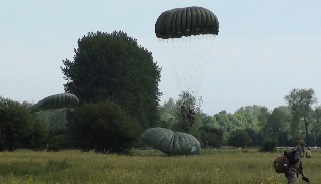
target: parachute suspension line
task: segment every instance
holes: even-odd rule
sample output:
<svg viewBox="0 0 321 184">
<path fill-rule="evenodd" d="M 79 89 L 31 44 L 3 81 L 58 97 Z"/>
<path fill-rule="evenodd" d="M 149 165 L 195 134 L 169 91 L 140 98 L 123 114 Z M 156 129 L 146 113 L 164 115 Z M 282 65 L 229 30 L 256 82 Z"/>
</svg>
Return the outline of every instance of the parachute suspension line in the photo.
<svg viewBox="0 0 321 184">
<path fill-rule="evenodd" d="M 193 52 L 194 52 L 194 49 L 191 48 L 193 48 L 192 41 L 192 37 L 188 37 L 189 43 L 190 44 L 187 44 L 189 48 L 188 51 L 190 54 L 189 56 L 187 57 L 191 57 L 187 59 L 189 60 L 188 66 L 190 67 L 189 69 L 190 77 L 189 75 L 188 91 L 192 92 L 191 93 L 195 92 L 192 90 L 192 88 L 194 84 L 195 77 L 192 76 L 196 76 L 191 72 L 195 72 L 193 71 L 195 67 L 194 66 L 197 61 L 195 59 L 197 58 L 193 58 L 193 54 L 191 54 Z"/>
<path fill-rule="evenodd" d="M 62 109 L 56 113 L 54 114 L 48 115 L 48 117 L 56 116 L 56 115 L 66 112 L 66 111 L 65 107 L 64 109 Z"/>
<path fill-rule="evenodd" d="M 179 42 L 174 38 L 169 40 L 171 40 L 171 43 L 167 45 L 169 49 L 171 45 L 173 47 L 170 50 L 170 52 L 173 51 L 172 56 L 171 63 L 173 67 L 175 74 L 176 80 L 178 81 L 178 85 L 181 91 L 183 90 L 184 86 L 184 78 L 181 78 L 180 71 L 181 73 L 182 69 L 178 67 L 181 67 L 182 60 L 179 56 L 180 46 L 178 44 Z"/>
<path fill-rule="evenodd" d="M 165 51 L 166 57 L 167 55 L 167 60 L 169 63 L 171 67 L 178 84 L 178 85 L 180 89 L 181 91 L 182 89 L 182 87 L 180 79 L 178 75 L 178 73 L 174 62 L 175 60 L 171 51 L 172 49 L 170 47 L 169 39 L 165 39 L 165 40 L 160 38 L 158 39 L 162 46 L 164 51 Z"/>
<path fill-rule="evenodd" d="M 174 56 L 172 60 L 171 61 L 174 67 L 175 76 L 176 76 L 180 90 L 182 90 L 184 87 L 184 80 L 181 76 L 181 73 L 179 73 L 183 70 L 180 67 L 181 59 L 178 52 L 180 51 L 178 44 L 179 42 L 174 38 L 171 39 L 171 43 L 168 45 L 172 46 L 171 50 L 175 53 L 173 53 Z"/>
<path fill-rule="evenodd" d="M 199 88 L 200 90 L 201 83 L 202 83 L 206 68 L 211 55 L 212 47 L 213 49 L 214 42 L 216 35 L 204 35 L 204 39 L 203 37 L 200 44 L 203 46 L 206 53 L 202 54 L 199 53 L 202 58 L 200 62 L 203 62 L 199 65 L 201 65 L 199 68 L 199 81 L 195 84 L 197 84 L 196 90 L 197 88 L 197 95 Z"/>
<path fill-rule="evenodd" d="M 182 38 L 178 40 L 179 54 L 180 58 L 177 59 L 181 60 L 177 63 L 180 64 L 177 66 L 181 67 L 183 87 L 184 88 L 180 90 L 184 91 L 186 90 L 189 91 L 190 89 L 190 80 L 189 76 L 192 76 L 191 69 L 190 70 L 191 62 L 189 56 L 190 50 L 186 40 L 189 39 L 183 36 Z"/>
<path fill-rule="evenodd" d="M 198 77 L 201 75 L 201 71 L 200 69 L 202 66 L 204 61 L 203 60 L 204 51 L 203 50 L 204 45 L 200 42 L 202 38 L 202 35 L 198 35 L 200 36 L 195 36 L 195 45 L 196 45 L 201 49 L 195 49 L 196 54 L 194 56 L 195 64 L 199 65 L 194 67 L 196 69 L 195 74 L 196 72 L 195 76 L 198 76 L 193 80 L 197 80 L 195 82 L 195 95 L 197 95 L 200 87 L 201 79 Z"/>
<path fill-rule="evenodd" d="M 192 91 L 193 83 L 192 78 L 193 80 L 193 63 L 194 61 L 192 57 L 193 53 L 192 55 L 193 50 L 191 49 L 191 45 L 189 44 L 190 38 L 191 37 L 182 37 L 182 38 L 178 40 L 179 53 L 179 57 L 181 57 L 177 59 L 181 60 L 177 63 L 180 64 L 177 66 L 181 67 L 183 87 L 182 91 Z"/>
<path fill-rule="evenodd" d="M 209 59 L 213 43 L 215 36 L 211 35 L 201 35 L 186 37 L 177 38 L 163 39 L 158 39 L 161 43 L 167 57 L 173 73 L 176 79 L 178 86 L 181 91 L 187 91 L 192 94 L 196 96 L 199 92 L 206 68 Z"/>
<path fill-rule="evenodd" d="M 66 112 L 66 108 L 60 108 L 62 109 L 52 110 L 45 110 L 45 111 L 47 115 L 46 116 L 48 117 L 52 117 L 60 114 Z M 38 111 L 40 112 L 36 112 L 36 114 L 39 114 L 43 111 Z M 58 111 L 53 113 L 52 112 L 52 111 Z"/>
<path fill-rule="evenodd" d="M 202 75 L 202 68 L 204 68 L 204 55 L 205 55 L 203 47 L 204 47 L 204 45 L 201 41 L 203 40 L 203 35 L 197 35 L 199 36 L 194 36 L 193 40 L 194 46 L 193 44 L 190 50 L 194 53 L 192 56 L 191 66 L 193 74 L 192 83 L 194 87 L 193 89 L 194 89 L 193 93 L 196 97 L 200 88 L 201 80 L 203 80 L 199 77 Z"/>
<path fill-rule="evenodd" d="M 182 37 L 178 43 L 179 43 L 179 54 L 180 58 L 178 58 L 180 61 L 178 66 L 181 67 L 182 79 L 183 87 L 182 91 L 187 91 L 191 93 L 194 92 L 195 82 L 195 74 L 197 74 L 197 72 L 195 72 L 195 68 L 197 68 L 197 60 L 193 57 L 195 57 L 194 53 L 198 50 L 193 47 L 195 46 L 192 41 L 192 37 Z"/>
</svg>

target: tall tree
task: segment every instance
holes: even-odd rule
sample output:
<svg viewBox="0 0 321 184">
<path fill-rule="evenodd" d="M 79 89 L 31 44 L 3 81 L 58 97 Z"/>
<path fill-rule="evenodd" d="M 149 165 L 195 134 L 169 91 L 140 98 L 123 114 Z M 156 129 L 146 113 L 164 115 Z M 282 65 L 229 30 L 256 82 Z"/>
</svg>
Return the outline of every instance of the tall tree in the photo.
<svg viewBox="0 0 321 184">
<path fill-rule="evenodd" d="M 154 126 L 155 123 L 159 121 L 158 106 L 159 98 L 161 94 L 158 88 L 158 83 L 160 80 L 160 69 L 153 60 L 152 55 L 146 48 L 139 46 L 136 40 L 125 33 L 121 31 L 117 32 L 116 31 L 110 34 L 102 32 L 90 33 L 78 40 L 78 48 L 74 50 L 75 54 L 73 60 L 63 60 L 64 67 L 61 68 L 67 82 L 64 86 L 66 92 L 70 92 L 74 94 L 80 99 L 80 103 L 95 103 L 107 100 L 113 100 L 118 104 L 133 117 L 140 122 L 141 125 L 146 128 Z"/>
<path fill-rule="evenodd" d="M 288 118 L 284 112 L 279 108 L 275 108 L 269 116 L 266 124 L 264 125 L 262 130 L 263 130 L 265 136 L 270 137 L 268 138 L 279 139 L 280 137 L 280 135 L 286 132 L 288 127 Z"/>
<path fill-rule="evenodd" d="M 235 113 L 235 114 L 238 113 L 249 113 L 253 115 L 253 116 L 257 116 L 261 113 L 261 109 L 264 108 L 264 107 L 256 105 L 252 105 L 254 106 L 245 106 L 238 109 L 237 110 Z"/>
<path fill-rule="evenodd" d="M 313 115 L 313 120 L 311 124 L 311 133 L 313 134 L 311 143 L 313 142 L 316 147 L 317 143 L 317 136 L 320 135 L 321 131 L 321 123 L 320 125 L 321 117 L 321 106 L 316 106 L 314 110 L 312 114 L 313 114 L 312 117 Z"/>
<path fill-rule="evenodd" d="M 309 126 L 312 113 L 312 107 L 317 101 L 314 90 L 310 88 L 311 89 L 295 89 L 291 90 L 290 94 L 289 94 L 285 96 L 285 100 L 286 100 L 288 105 L 291 107 L 293 120 L 293 124 L 296 129 L 295 131 L 297 131 L 299 126 L 300 120 L 303 119 L 305 129 L 305 133 L 306 141 L 308 141 L 309 137 Z"/>
</svg>

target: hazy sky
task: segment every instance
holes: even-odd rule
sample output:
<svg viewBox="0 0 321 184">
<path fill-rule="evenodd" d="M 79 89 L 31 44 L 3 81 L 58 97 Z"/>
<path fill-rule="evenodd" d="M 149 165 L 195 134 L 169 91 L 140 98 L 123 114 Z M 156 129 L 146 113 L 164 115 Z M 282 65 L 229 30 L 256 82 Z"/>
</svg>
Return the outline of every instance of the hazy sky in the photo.
<svg viewBox="0 0 321 184">
<path fill-rule="evenodd" d="M 90 32 L 100 31 L 109 33 L 115 30 L 122 30 L 137 39 L 138 43 L 153 53 L 154 60 L 162 68 L 160 90 L 163 94 L 161 98 L 161 104 L 170 97 L 177 99 L 180 90 L 175 79 L 173 72 L 154 33 L 154 25 L 159 15 L 164 11 L 175 8 L 191 6 L 202 6 L 214 12 L 220 23 L 219 33 L 214 42 L 198 95 L 203 97 L 202 110 L 210 115 L 217 113 L 222 110 L 232 113 L 242 106 L 253 105 L 265 106 L 271 110 L 276 107 L 286 104 L 284 97 L 294 88 L 314 88 L 317 97 L 321 99 L 321 0 L 302 1 L 294 0 L 248 0 L 244 1 L 212 0 L 108 0 L 101 1 L 65 0 L 46 1 L 40 0 L 2 0 L 0 9 L 0 95 L 21 102 L 25 100 L 36 103 L 43 98 L 50 95 L 64 92 L 63 86 L 66 82 L 60 68 L 63 64 L 62 60 L 67 58 L 72 60 L 78 39 Z"/>
</svg>

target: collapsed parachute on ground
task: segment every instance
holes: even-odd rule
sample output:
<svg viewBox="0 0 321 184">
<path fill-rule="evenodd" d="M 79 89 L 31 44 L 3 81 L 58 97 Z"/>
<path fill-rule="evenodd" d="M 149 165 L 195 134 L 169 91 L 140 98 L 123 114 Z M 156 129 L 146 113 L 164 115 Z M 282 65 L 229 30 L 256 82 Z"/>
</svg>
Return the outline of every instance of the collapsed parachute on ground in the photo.
<svg viewBox="0 0 321 184">
<path fill-rule="evenodd" d="M 31 111 L 40 110 L 60 109 L 62 108 L 74 108 L 78 106 L 79 100 L 75 95 L 68 93 L 60 93 L 62 94 L 57 94 L 49 96 L 41 100 L 31 108 L 33 110 Z"/>
<path fill-rule="evenodd" d="M 217 35 L 219 31 L 219 23 L 217 18 L 214 13 L 207 9 L 206 8 L 193 6 L 194 7 L 178 8 L 170 10 L 164 12 L 159 16 L 155 25 L 155 33 L 158 38 L 166 39 L 171 38 L 179 38 L 183 36 L 187 36 L 205 34 L 213 34 Z"/>
<path fill-rule="evenodd" d="M 200 142 L 193 136 L 192 135 L 180 132 L 174 132 L 168 129 L 162 128 L 153 128 L 146 130 L 142 135 L 142 140 L 148 145 L 152 147 L 170 155 L 185 155 L 200 154 L 201 147 L 200 146 Z"/>
</svg>

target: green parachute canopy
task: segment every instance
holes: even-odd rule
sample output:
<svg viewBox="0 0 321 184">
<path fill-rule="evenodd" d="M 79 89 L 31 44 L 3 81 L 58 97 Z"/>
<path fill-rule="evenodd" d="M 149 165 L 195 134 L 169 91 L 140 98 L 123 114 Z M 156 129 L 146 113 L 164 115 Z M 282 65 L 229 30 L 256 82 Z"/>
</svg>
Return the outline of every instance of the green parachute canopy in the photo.
<svg viewBox="0 0 321 184">
<path fill-rule="evenodd" d="M 183 36 L 187 36 L 205 34 L 213 34 L 217 35 L 219 31 L 219 23 L 217 18 L 214 13 L 207 9 L 206 8 L 193 6 L 193 7 L 178 8 L 170 10 L 164 12 L 159 16 L 155 25 L 155 32 L 157 37 L 162 39 L 175 38 L 179 38 Z"/>
<path fill-rule="evenodd" d="M 196 96 L 200 88 L 207 62 L 211 59 L 212 62 L 211 54 L 213 53 L 213 48 L 214 38 L 218 35 L 219 29 L 219 22 L 216 16 L 213 12 L 205 8 L 193 6 L 192 7 L 178 8 L 168 10 L 160 14 L 155 24 L 155 34 L 162 46 L 165 54 L 176 79 L 178 86 L 181 91 L 187 91 Z"/>
<path fill-rule="evenodd" d="M 200 146 L 200 142 L 193 136 L 192 135 L 180 132 L 174 132 L 168 129 L 162 128 L 150 128 L 152 129 L 147 129 L 142 135 L 142 140 L 148 145 L 152 147 L 170 155 L 185 155 L 200 154 L 201 147 Z"/>
<path fill-rule="evenodd" d="M 79 100 L 74 94 L 68 93 L 60 93 L 62 94 L 57 94 L 49 96 L 41 100 L 36 104 L 33 107 L 32 105 L 32 110 L 48 110 L 53 109 L 70 108 L 74 108 L 78 106 Z"/>
</svg>

